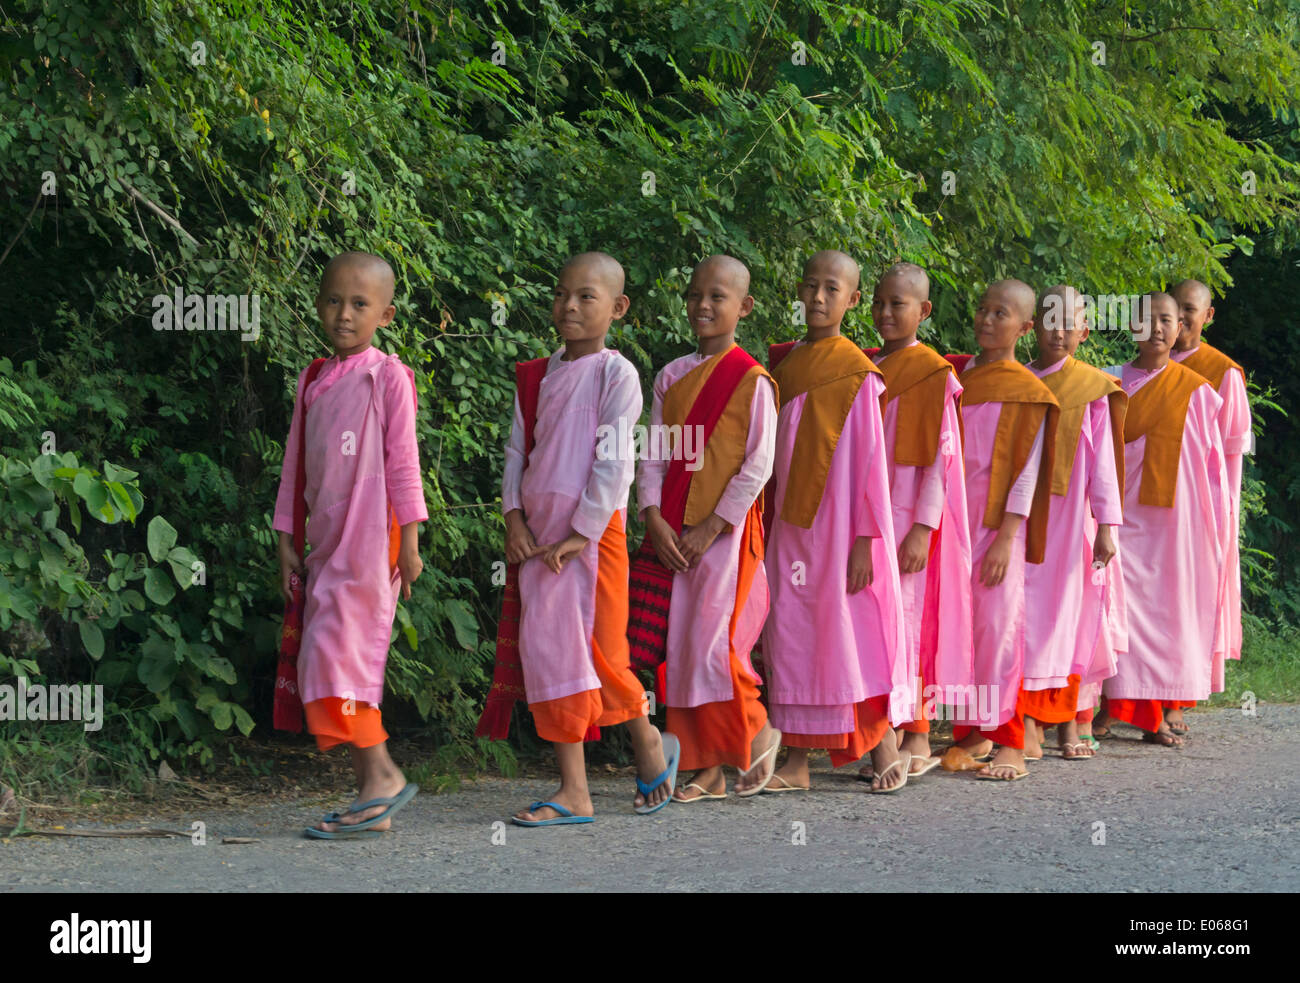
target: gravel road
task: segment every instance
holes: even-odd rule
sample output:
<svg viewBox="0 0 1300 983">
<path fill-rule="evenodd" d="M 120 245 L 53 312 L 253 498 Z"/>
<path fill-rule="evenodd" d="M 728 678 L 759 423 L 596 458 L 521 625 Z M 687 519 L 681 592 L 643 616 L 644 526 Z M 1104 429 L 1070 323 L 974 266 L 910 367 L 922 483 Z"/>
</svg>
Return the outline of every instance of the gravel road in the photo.
<svg viewBox="0 0 1300 983">
<path fill-rule="evenodd" d="M 183 839 L 17 838 L 0 845 L 0 892 L 336 891 L 343 882 L 353 891 L 767 891 L 1300 891 L 1300 706 L 1261 705 L 1253 718 L 1234 710 L 1201 710 L 1187 714 L 1194 732 L 1181 752 L 1142 744 L 1136 731 L 1120 725 L 1094 761 L 1071 764 L 1049 753 L 1024 781 L 1004 785 L 936 771 L 892 796 L 866 795 L 849 768 L 833 773 L 824 757 L 814 772 L 814 791 L 670 807 L 649 818 L 630 812 L 631 779 L 602 773 L 591 780 L 598 820 L 590 826 L 525 829 L 501 823 L 514 811 L 554 789 L 546 779 L 479 779 L 445 795 L 421 795 L 400 814 L 395 831 L 378 841 L 331 843 L 301 838 L 303 824 L 346 801 L 275 801 L 253 809 L 141 816 L 138 826 L 188 830 L 194 820 L 206 823 L 206 846 Z M 253 837 L 261 842 L 242 845 L 221 844 L 224 837 Z"/>
</svg>

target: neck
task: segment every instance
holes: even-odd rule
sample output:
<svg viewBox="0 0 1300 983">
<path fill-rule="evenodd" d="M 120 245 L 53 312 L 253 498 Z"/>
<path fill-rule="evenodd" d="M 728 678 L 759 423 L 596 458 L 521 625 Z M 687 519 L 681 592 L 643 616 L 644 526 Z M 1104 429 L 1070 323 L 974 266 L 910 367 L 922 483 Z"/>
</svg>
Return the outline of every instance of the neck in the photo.
<svg viewBox="0 0 1300 983">
<path fill-rule="evenodd" d="M 362 353 L 370 347 L 369 343 L 346 349 L 335 348 L 335 354 L 341 362 L 348 358 Z"/>
<path fill-rule="evenodd" d="M 1164 367 L 1170 360 L 1169 351 L 1141 351 L 1131 364 L 1136 368 L 1146 371 L 1150 371 Z"/>
<path fill-rule="evenodd" d="M 1015 361 L 1015 350 L 1014 345 L 1006 348 L 990 348 L 982 349 L 980 353 L 976 355 L 974 361 L 976 365 L 984 365 L 999 361 Z"/>
<path fill-rule="evenodd" d="M 808 343 L 823 340 L 840 335 L 840 323 L 836 323 L 828 326 L 814 327 L 809 325 L 805 339 Z"/>
<path fill-rule="evenodd" d="M 566 341 L 564 354 L 562 360 L 571 361 L 602 350 L 605 346 L 605 334 L 598 338 L 573 341 Z"/>
<path fill-rule="evenodd" d="M 1036 369 L 1044 369 L 1067 359 L 1071 357 L 1071 353 L 1056 358 L 1052 361 L 1046 361 L 1041 352 L 1028 364 Z"/>
<path fill-rule="evenodd" d="M 1174 344 L 1173 349 L 1181 353 L 1191 351 L 1200 346 L 1203 327 L 1196 330 L 1193 334 L 1189 334 L 1185 339 L 1181 334 Z"/>
<path fill-rule="evenodd" d="M 881 355 L 888 355 L 907 347 L 916 341 L 916 334 L 913 333 L 903 338 L 892 340 L 883 341 L 881 349 Z"/>
<path fill-rule="evenodd" d="M 735 344 L 734 330 L 725 334 L 699 340 L 698 353 L 703 356 L 712 356 L 727 350 Z"/>
</svg>

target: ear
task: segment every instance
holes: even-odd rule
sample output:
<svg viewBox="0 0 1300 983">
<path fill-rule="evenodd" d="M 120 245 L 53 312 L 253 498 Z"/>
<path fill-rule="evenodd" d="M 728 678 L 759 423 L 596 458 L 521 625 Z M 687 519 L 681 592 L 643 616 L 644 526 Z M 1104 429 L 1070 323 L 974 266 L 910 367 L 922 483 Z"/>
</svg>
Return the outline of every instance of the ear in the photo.
<svg viewBox="0 0 1300 983">
<path fill-rule="evenodd" d="M 1088 338 L 1090 334 L 1090 328 L 1085 317 L 1083 324 L 1082 332 L 1079 339 L 1079 344 L 1082 345 Z"/>
<path fill-rule="evenodd" d="M 1213 320 L 1215 312 L 1215 309 L 1212 305 L 1207 311 L 1204 326 L 1208 326 Z"/>
<path fill-rule="evenodd" d="M 922 302 L 920 307 L 921 313 L 920 321 L 924 321 L 931 316 L 930 315 L 933 309 L 933 305 L 931 301 L 927 300 Z"/>
<path fill-rule="evenodd" d="M 753 296 L 747 294 L 740 304 L 739 313 L 739 317 L 743 318 L 752 312 L 755 302 Z"/>
<path fill-rule="evenodd" d="M 613 315 L 615 320 L 623 318 L 630 308 L 630 299 L 626 294 L 622 294 L 614 300 L 614 311 Z"/>
<path fill-rule="evenodd" d="M 395 305 L 390 304 L 385 310 L 378 323 L 379 326 L 386 326 L 390 324 L 396 313 Z"/>
<path fill-rule="evenodd" d="M 1034 325 L 1033 319 L 1030 319 L 1023 322 L 1017 335 L 1017 339 L 1022 338 L 1033 331 Z"/>
<path fill-rule="evenodd" d="M 861 299 L 862 294 L 860 289 L 854 291 L 851 297 L 846 309 L 851 309 L 857 307 Z"/>
</svg>

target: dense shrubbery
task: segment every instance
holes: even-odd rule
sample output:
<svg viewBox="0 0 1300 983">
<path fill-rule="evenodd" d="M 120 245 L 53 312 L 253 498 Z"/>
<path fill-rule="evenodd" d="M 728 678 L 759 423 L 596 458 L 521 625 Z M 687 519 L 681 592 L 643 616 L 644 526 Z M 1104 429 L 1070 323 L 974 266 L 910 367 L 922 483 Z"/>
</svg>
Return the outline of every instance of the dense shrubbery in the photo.
<svg viewBox="0 0 1300 983">
<path fill-rule="evenodd" d="M 421 404 L 419 433 L 431 521 L 421 530 L 426 573 L 395 623 L 388 687 L 440 744 L 475 749 L 470 734 L 490 671 L 500 530 L 495 503 L 512 389 L 511 362 L 549 350 L 549 291 L 558 262 L 574 251 L 602 247 L 625 262 L 633 309 L 611 339 L 644 373 L 689 347 L 680 298 L 691 264 L 722 249 L 750 263 L 758 305 L 740 339 L 753 350 L 795 334 L 787 307 L 802 258 L 817 246 L 846 247 L 869 271 L 904 256 L 933 270 L 936 308 L 927 339 L 946 350 L 966 347 L 971 304 L 985 280 L 1014 274 L 1040 286 L 1067 279 L 1094 293 L 1127 293 L 1192 274 L 1222 290 L 1257 239 L 1276 272 L 1255 289 L 1277 291 L 1296 256 L 1298 24 L 1288 5 L 1059 3 L 891 2 L 872 8 L 817 2 L 603 0 L 582 4 L 333 3 L 19 0 L 0 15 L 0 184 L 6 191 L 0 268 L 9 296 L 0 373 L 0 671 L 106 684 L 111 704 L 107 735 L 133 741 L 154 756 L 209 758 L 215 736 L 267 720 L 280 606 L 270 523 L 297 370 L 324 350 L 311 305 L 322 260 L 347 247 L 384 253 L 399 272 L 398 318 L 379 342 L 415 369 Z M 151 298 L 175 292 L 260 297 L 260 337 L 246 343 L 234 332 L 155 332 Z M 1268 551 L 1291 534 L 1290 487 L 1248 479 L 1249 545 Z M 1296 617 L 1295 596 L 1273 580 L 1267 555 L 1248 553 L 1247 578 L 1261 617 Z M 1113 333 L 1089 343 L 1092 361 L 1119 361 L 1129 344 Z M 1258 298 L 1232 293 L 1219 321 L 1231 326 Z M 1290 406 L 1295 385 L 1254 363 Z M 864 305 L 848 327 L 861 342 L 872 339 Z"/>
</svg>

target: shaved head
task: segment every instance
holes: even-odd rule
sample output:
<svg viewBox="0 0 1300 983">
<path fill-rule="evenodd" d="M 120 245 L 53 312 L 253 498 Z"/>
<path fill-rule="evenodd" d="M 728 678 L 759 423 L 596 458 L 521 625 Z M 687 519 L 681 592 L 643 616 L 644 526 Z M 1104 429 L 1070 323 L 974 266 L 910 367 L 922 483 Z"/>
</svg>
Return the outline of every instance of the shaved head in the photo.
<svg viewBox="0 0 1300 983">
<path fill-rule="evenodd" d="M 907 262 L 900 262 L 892 265 L 880 277 L 879 286 L 883 286 L 887 280 L 897 280 L 909 295 L 922 302 L 929 300 L 930 280 L 928 275 L 924 269 L 918 265 Z"/>
<path fill-rule="evenodd" d="M 560 274 L 570 271 L 581 271 L 601 280 L 616 298 L 623 294 L 625 286 L 625 273 L 621 264 L 606 252 L 592 251 L 574 255 L 564 265 Z"/>
<path fill-rule="evenodd" d="M 337 255 L 328 261 L 321 276 L 320 292 L 323 293 L 327 284 L 335 274 L 344 269 L 357 270 L 369 277 L 373 277 L 376 286 L 382 298 L 382 306 L 386 307 L 392 303 L 395 290 L 395 275 L 390 265 L 380 256 L 368 252 L 348 251 Z"/>
<path fill-rule="evenodd" d="M 715 254 L 701 261 L 695 268 L 692 274 L 692 281 L 706 273 L 716 273 L 734 288 L 741 296 L 748 295 L 750 284 L 750 272 L 744 263 L 731 256 L 723 254 Z"/>
<path fill-rule="evenodd" d="M 1082 294 L 1075 287 L 1065 284 L 1059 284 L 1048 288 L 1038 300 L 1036 320 L 1050 330 L 1063 329 L 1068 330 L 1073 323 L 1073 316 L 1082 300 Z M 1046 323 L 1049 319 L 1054 321 L 1057 317 L 1063 317 L 1063 324 Z"/>
<path fill-rule="evenodd" d="M 1034 290 L 1026 283 L 1017 279 L 1006 279 L 990 284 L 986 291 L 986 295 L 997 292 L 1005 296 L 1024 321 L 1033 320 L 1036 307 L 1036 296 Z"/>
<path fill-rule="evenodd" d="M 1150 308 L 1154 310 L 1157 304 L 1167 304 L 1172 306 L 1176 312 L 1179 306 L 1176 298 L 1169 293 L 1153 291 L 1145 295 L 1148 301 Z"/>
<path fill-rule="evenodd" d="M 814 267 L 819 267 L 836 273 L 847 282 L 851 282 L 853 291 L 859 288 L 860 282 L 860 269 L 858 263 L 850 256 L 843 252 L 835 250 L 821 250 L 808 259 L 803 268 L 803 276 L 807 277 Z"/>
<path fill-rule="evenodd" d="M 1199 280 L 1187 279 L 1177 284 L 1170 292 L 1178 302 L 1190 301 L 1202 307 L 1209 307 L 1213 301 L 1213 296 L 1208 286 Z"/>
</svg>

